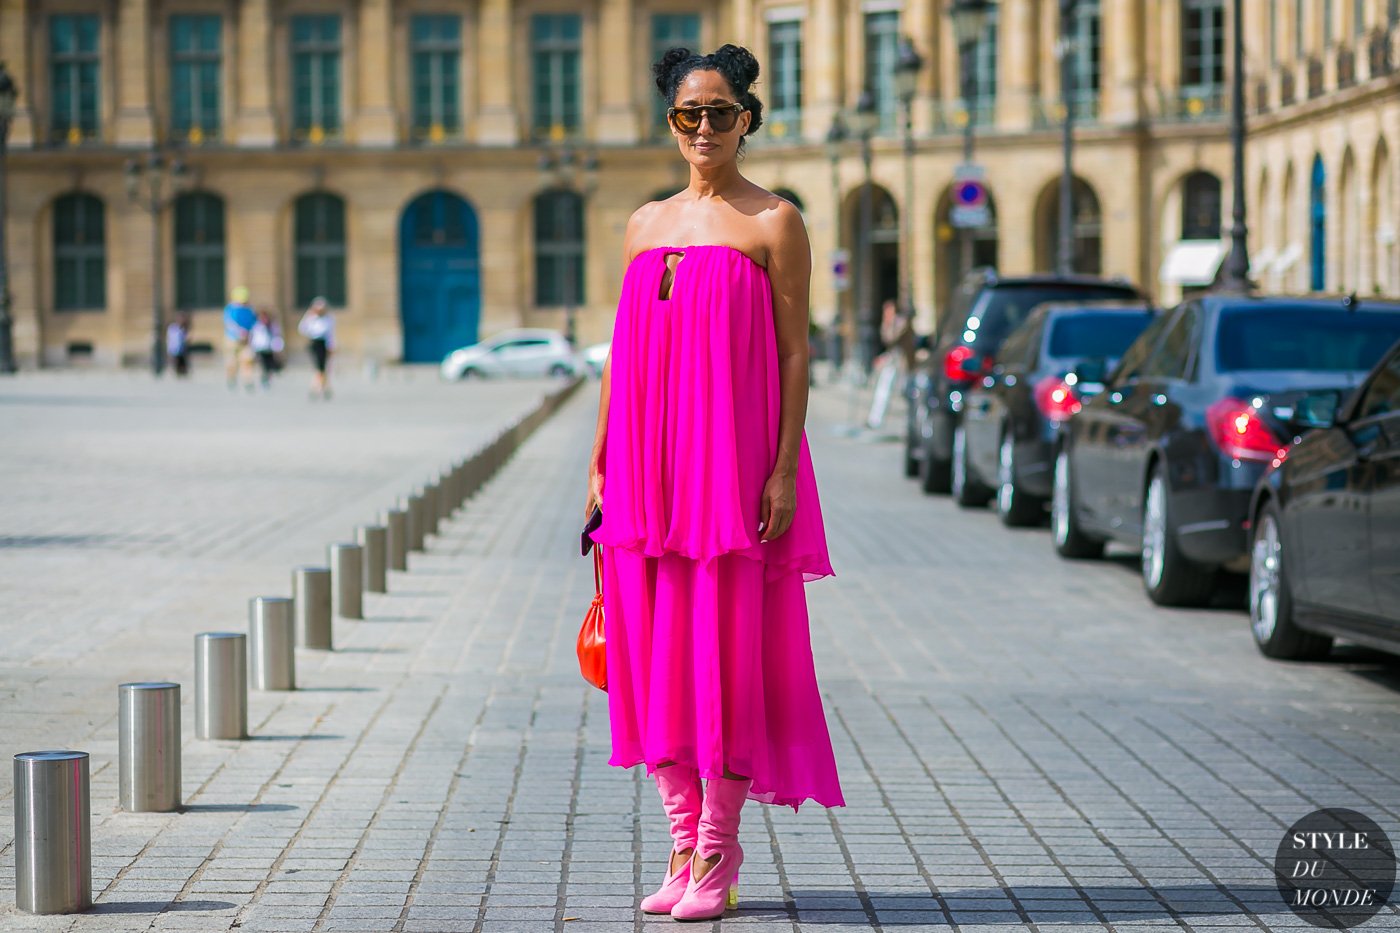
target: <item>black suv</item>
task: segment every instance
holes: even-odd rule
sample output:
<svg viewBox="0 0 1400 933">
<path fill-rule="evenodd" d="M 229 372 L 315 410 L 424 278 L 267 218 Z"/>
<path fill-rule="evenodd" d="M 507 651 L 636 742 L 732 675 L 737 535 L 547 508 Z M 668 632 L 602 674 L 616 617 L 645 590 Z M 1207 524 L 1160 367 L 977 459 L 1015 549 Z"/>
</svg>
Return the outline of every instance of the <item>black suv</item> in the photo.
<svg viewBox="0 0 1400 933">
<path fill-rule="evenodd" d="M 1058 276 L 1047 274 L 1013 277 L 1000 276 L 992 269 L 977 269 L 968 274 L 955 292 L 949 313 L 941 315 L 927 363 L 916 374 L 910 386 L 906 438 L 905 475 L 918 477 L 925 493 L 950 491 L 953 435 L 962 415 L 966 392 L 992 370 L 1001 343 L 1012 330 L 1023 322 L 1034 307 L 1046 302 L 1078 302 L 1099 300 L 1140 301 L 1145 297 L 1129 283 L 1086 276 Z"/>
</svg>

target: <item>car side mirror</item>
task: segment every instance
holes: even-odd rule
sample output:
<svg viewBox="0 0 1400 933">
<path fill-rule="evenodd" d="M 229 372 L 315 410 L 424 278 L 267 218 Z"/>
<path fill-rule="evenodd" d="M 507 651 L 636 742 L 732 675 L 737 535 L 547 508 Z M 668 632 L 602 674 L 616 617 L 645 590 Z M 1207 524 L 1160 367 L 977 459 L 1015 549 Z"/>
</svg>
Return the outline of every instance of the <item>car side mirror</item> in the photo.
<svg viewBox="0 0 1400 933">
<path fill-rule="evenodd" d="M 1326 429 L 1335 425 L 1341 400 L 1339 392 L 1319 392 L 1304 395 L 1295 402 L 1293 414 L 1290 420 L 1301 427 Z"/>
<path fill-rule="evenodd" d="M 1107 361 L 1100 359 L 1082 360 L 1073 370 L 1073 374 L 1076 378 L 1076 383 L 1081 386 L 1088 385 L 1102 385 L 1107 375 Z"/>
</svg>

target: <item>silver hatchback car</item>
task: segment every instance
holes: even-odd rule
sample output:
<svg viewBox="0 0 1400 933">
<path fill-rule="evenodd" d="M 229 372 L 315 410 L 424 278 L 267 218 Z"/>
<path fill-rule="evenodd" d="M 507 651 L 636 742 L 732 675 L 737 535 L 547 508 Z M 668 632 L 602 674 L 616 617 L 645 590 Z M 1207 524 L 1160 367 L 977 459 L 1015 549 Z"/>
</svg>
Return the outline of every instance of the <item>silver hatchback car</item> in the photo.
<svg viewBox="0 0 1400 933">
<path fill-rule="evenodd" d="M 444 379 L 455 381 L 475 377 L 515 376 L 520 377 L 569 377 L 584 373 L 586 366 L 579 354 L 558 331 L 546 329 L 512 329 L 498 334 L 474 345 L 453 351 L 441 363 L 441 373 Z"/>
</svg>

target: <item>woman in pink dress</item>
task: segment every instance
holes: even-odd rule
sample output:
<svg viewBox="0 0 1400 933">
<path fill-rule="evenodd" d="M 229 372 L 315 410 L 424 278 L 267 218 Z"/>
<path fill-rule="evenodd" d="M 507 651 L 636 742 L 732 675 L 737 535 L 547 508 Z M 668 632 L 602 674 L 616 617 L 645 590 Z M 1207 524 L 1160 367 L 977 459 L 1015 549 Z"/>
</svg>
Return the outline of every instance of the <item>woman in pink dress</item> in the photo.
<svg viewBox="0 0 1400 933">
<path fill-rule="evenodd" d="M 809 799 L 828 807 L 844 805 L 811 654 L 804 583 L 832 573 L 804 424 L 808 393 L 808 299 L 812 257 L 802 217 L 792 204 L 743 178 L 737 166 L 744 138 L 761 125 L 762 103 L 749 91 L 760 69 L 751 52 L 729 44 L 706 56 L 674 48 L 653 66 L 672 134 L 691 171 L 684 191 L 635 211 L 624 238 L 627 265 L 602 386 L 585 513 L 600 503 L 604 520 L 591 536 L 602 548 L 612 766 L 644 765 L 656 782 L 671 826 L 673 852 L 660 889 L 642 901 L 641 910 L 684 919 L 712 919 L 736 903 L 739 815 L 746 798 L 794 807 Z"/>
</svg>

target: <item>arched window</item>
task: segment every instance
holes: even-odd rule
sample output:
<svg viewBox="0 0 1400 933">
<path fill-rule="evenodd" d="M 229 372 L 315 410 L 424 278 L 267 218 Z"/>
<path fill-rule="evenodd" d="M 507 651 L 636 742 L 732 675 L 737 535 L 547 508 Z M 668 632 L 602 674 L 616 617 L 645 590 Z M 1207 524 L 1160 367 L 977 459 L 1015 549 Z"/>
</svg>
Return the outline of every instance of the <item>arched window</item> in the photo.
<svg viewBox="0 0 1400 933">
<path fill-rule="evenodd" d="M 1315 156 L 1312 168 L 1310 184 L 1310 263 L 1309 288 L 1314 291 L 1324 290 L 1326 286 L 1326 171 L 1320 156 Z"/>
<path fill-rule="evenodd" d="M 582 303 L 584 292 L 584 200 L 578 193 L 565 189 L 556 189 L 541 193 L 534 201 L 535 304 L 542 307 L 555 306 L 571 307 Z"/>
<path fill-rule="evenodd" d="M 297 199 L 294 210 L 295 276 L 295 299 L 298 307 L 306 307 L 316 296 L 324 297 L 333 307 L 344 307 L 346 300 L 346 242 L 345 207 L 343 199 L 330 193 L 319 192 L 304 195 Z"/>
<path fill-rule="evenodd" d="M 1094 275 L 1101 274 L 1102 258 L 1102 215 L 1097 195 L 1087 182 L 1077 177 L 1072 181 L 1071 196 L 1071 227 L 1073 254 L 1070 265 L 1073 272 Z M 1041 235 L 1048 261 L 1046 269 L 1059 269 L 1059 241 L 1058 234 L 1059 186 L 1057 182 L 1052 184 L 1044 198 L 1044 208 L 1041 220 Z"/>
<path fill-rule="evenodd" d="M 84 193 L 75 193 L 61 196 L 53 204 L 54 307 L 57 311 L 100 309 L 105 308 L 105 208 L 100 198 Z"/>
<path fill-rule="evenodd" d="M 216 308 L 222 305 L 225 292 L 225 264 L 224 201 L 218 196 L 205 191 L 179 195 L 174 206 L 175 240 L 175 285 L 176 307 L 180 309 Z"/>
<path fill-rule="evenodd" d="M 1222 200 L 1220 180 L 1211 173 L 1199 171 L 1186 176 L 1183 182 L 1182 205 L 1181 238 L 1188 240 L 1218 240 L 1221 235 L 1221 212 Z"/>
<path fill-rule="evenodd" d="M 800 197 L 790 189 L 781 187 L 773 189 L 772 193 L 790 202 L 802 213 L 805 209 L 804 204 Z"/>
</svg>

